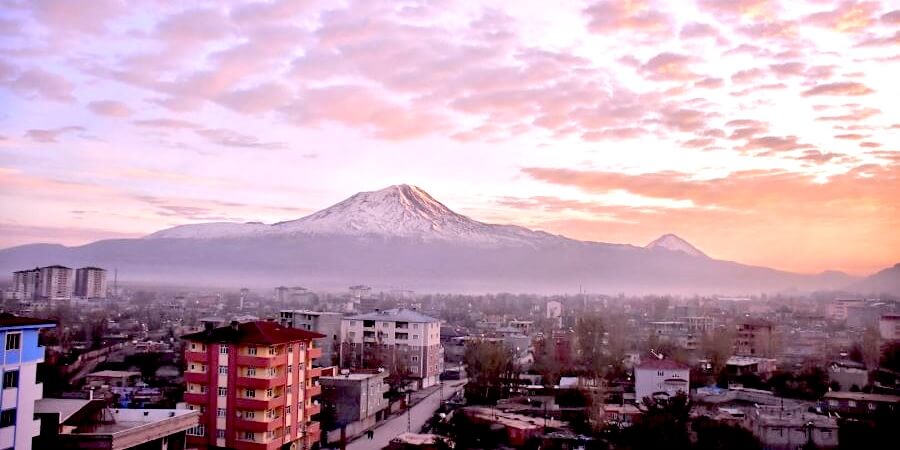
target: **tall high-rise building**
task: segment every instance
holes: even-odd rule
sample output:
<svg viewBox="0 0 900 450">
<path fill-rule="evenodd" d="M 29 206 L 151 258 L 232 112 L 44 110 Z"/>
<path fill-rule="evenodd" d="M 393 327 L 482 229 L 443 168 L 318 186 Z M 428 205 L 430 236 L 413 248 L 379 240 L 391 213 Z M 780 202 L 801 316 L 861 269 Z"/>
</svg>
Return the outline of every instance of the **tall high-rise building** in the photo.
<svg viewBox="0 0 900 450">
<path fill-rule="evenodd" d="M 26 301 L 34 300 L 37 296 L 40 286 L 40 269 L 34 268 L 36 269 L 17 271 L 13 273 L 13 289 L 17 300 Z"/>
<path fill-rule="evenodd" d="M 76 297 L 85 298 L 107 298 L 107 289 L 106 270 L 96 267 L 83 267 L 76 270 L 75 279 L 75 286 L 74 293 Z"/>
<path fill-rule="evenodd" d="M 0 395 L 0 448 L 6 449 L 27 450 L 32 449 L 32 439 L 40 433 L 40 419 L 35 419 L 34 413 L 35 401 L 43 397 L 42 385 L 36 382 L 37 365 L 44 361 L 44 348 L 38 345 L 38 334 L 41 329 L 54 327 L 55 323 L 51 321 L 17 316 L 5 313 L 0 315 L 0 342 L 2 353 L 0 360 L 2 371 L 2 395 Z"/>
<path fill-rule="evenodd" d="M 74 282 L 73 271 L 71 268 L 59 265 L 53 265 L 40 268 L 38 297 L 42 299 L 50 300 L 71 298 L 74 290 Z"/>
<path fill-rule="evenodd" d="M 312 367 L 312 360 L 321 355 L 321 350 L 314 346 L 313 340 L 324 336 L 317 333 L 283 326 L 275 322 L 256 321 L 243 323 L 233 322 L 228 326 L 215 328 L 209 325 L 202 331 L 182 336 L 186 343 L 185 357 L 187 368 L 184 376 L 187 387 L 183 398 L 190 408 L 201 411 L 200 425 L 189 431 L 188 446 L 204 449 L 219 447 L 243 450 L 308 449 L 320 438 L 320 424 L 312 418 L 321 408 L 316 399 L 322 392 L 317 379 L 322 375 L 322 369 Z"/>
</svg>

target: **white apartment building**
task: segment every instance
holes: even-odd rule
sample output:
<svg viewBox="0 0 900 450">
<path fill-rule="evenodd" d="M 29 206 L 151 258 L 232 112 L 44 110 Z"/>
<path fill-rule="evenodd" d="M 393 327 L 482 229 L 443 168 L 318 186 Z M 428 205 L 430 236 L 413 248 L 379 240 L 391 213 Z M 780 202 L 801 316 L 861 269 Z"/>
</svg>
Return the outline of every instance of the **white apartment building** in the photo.
<svg viewBox="0 0 900 450">
<path fill-rule="evenodd" d="M 91 299 L 97 299 L 106 298 L 107 294 L 107 287 L 106 270 L 96 267 L 84 267 L 76 270 L 75 277 L 75 287 L 74 292 L 76 297 Z"/>
<path fill-rule="evenodd" d="M 68 267 L 57 265 L 40 267 L 39 289 L 37 296 L 42 299 L 51 300 L 71 298 L 74 290 L 74 281 L 73 270 Z"/>
<path fill-rule="evenodd" d="M 408 371 L 409 376 L 415 379 L 419 388 L 429 387 L 438 383 L 443 369 L 443 348 L 440 342 L 440 324 L 439 320 L 409 309 L 393 309 L 346 317 L 342 320 L 339 362 L 342 368 L 367 368 L 371 369 L 384 368 L 389 371 Z"/>
</svg>

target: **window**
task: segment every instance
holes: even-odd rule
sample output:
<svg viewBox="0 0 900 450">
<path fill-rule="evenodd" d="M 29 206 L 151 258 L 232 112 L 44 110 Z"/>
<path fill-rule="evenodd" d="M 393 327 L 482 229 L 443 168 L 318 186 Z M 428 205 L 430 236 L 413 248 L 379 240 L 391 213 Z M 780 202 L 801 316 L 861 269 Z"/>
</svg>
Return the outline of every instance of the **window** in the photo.
<svg viewBox="0 0 900 450">
<path fill-rule="evenodd" d="M 3 373 L 3 383 L 2 385 L 3 389 L 13 388 L 18 387 L 19 381 L 19 370 L 13 370 L 11 371 L 7 371 Z"/>
<path fill-rule="evenodd" d="M 867 403 L 868 410 L 876 410 L 877 408 L 877 406 L 875 402 L 871 402 Z"/>
<path fill-rule="evenodd" d="M 255 416 L 255 412 L 253 411 L 244 411 L 244 418 L 247 419 L 253 419 Z"/>
<path fill-rule="evenodd" d="M 255 390 L 251 389 L 246 389 L 245 392 L 245 397 L 250 398 L 255 398 Z"/>
<path fill-rule="evenodd" d="M 227 387 L 218 387 L 218 396 L 222 397 L 227 396 Z"/>
<path fill-rule="evenodd" d="M 217 408 L 217 417 L 225 417 L 226 411 L 226 409 L 224 408 Z"/>
<path fill-rule="evenodd" d="M 218 373 L 221 374 L 227 374 L 228 372 L 228 367 L 223 365 L 220 365 L 218 368 Z"/>
<path fill-rule="evenodd" d="M 256 375 L 256 371 L 255 368 L 251 367 L 249 368 L 247 368 L 246 371 L 247 376 L 254 376 Z"/>
<path fill-rule="evenodd" d="M 274 377 L 276 374 L 276 368 L 272 367 L 269 367 L 267 371 L 269 376 Z"/>
<path fill-rule="evenodd" d="M 188 370 L 193 371 L 195 370 L 195 366 L 194 364 L 190 364 L 190 369 Z"/>
<path fill-rule="evenodd" d="M 275 355 L 277 350 L 275 346 L 270 346 L 268 349 L 268 354 L 271 355 Z"/>
<path fill-rule="evenodd" d="M 229 353 L 229 349 L 227 345 L 222 345 L 221 347 L 220 345 L 219 352 L 221 354 L 227 354 Z"/>
<path fill-rule="evenodd" d="M 286 426 L 285 429 L 285 434 L 286 436 L 290 436 L 291 434 L 291 426 Z"/>
<path fill-rule="evenodd" d="M 190 346 L 191 351 L 196 350 L 196 345 L 195 343 L 191 343 Z"/>
<path fill-rule="evenodd" d="M 252 432 L 244 432 L 244 440 L 253 441 L 255 440 L 255 434 Z"/>
<path fill-rule="evenodd" d="M 225 430 L 217 430 L 216 435 L 217 439 L 224 439 L 225 437 Z"/>
<path fill-rule="evenodd" d="M 664 377 L 664 371 L 658 371 L 658 376 L 662 377 L 663 375 Z"/>
<path fill-rule="evenodd" d="M 288 365 L 287 368 L 287 373 L 290 374 L 292 373 L 292 368 L 294 367 L 292 365 Z"/>
<path fill-rule="evenodd" d="M 202 393 L 206 393 L 207 391 L 207 386 L 205 385 L 200 385 L 200 392 Z"/>
<path fill-rule="evenodd" d="M 273 390 L 272 388 L 268 388 L 266 392 L 267 397 L 271 398 L 273 395 Z"/>
<path fill-rule="evenodd" d="M 287 385 L 286 387 L 286 391 L 288 394 L 292 393 L 292 385 Z"/>
<path fill-rule="evenodd" d="M 191 428 L 187 430 L 187 434 L 189 435 L 196 436 L 205 436 L 205 426 L 203 425 L 198 425 L 196 426 Z"/>
<path fill-rule="evenodd" d="M 288 405 L 286 406 L 285 407 L 285 414 L 290 414 L 291 412 L 291 407 L 292 406 Z"/>
<path fill-rule="evenodd" d="M 418 340 L 419 338 L 419 336 L 414 334 L 413 337 L 414 340 Z"/>
<path fill-rule="evenodd" d="M 247 350 L 247 354 L 250 355 L 257 355 L 257 348 L 255 347 L 248 347 Z"/>
<path fill-rule="evenodd" d="M 6 333 L 6 350 L 16 350 L 20 349 L 21 343 L 21 333 Z"/>
<path fill-rule="evenodd" d="M 16 411 L 15 407 L 10 409 L 7 409 L 0 412 L 0 428 L 11 426 L 14 426 L 16 423 Z"/>
<path fill-rule="evenodd" d="M 856 407 L 857 405 L 856 401 L 852 400 L 849 400 L 848 402 L 848 406 L 852 408 Z"/>
</svg>

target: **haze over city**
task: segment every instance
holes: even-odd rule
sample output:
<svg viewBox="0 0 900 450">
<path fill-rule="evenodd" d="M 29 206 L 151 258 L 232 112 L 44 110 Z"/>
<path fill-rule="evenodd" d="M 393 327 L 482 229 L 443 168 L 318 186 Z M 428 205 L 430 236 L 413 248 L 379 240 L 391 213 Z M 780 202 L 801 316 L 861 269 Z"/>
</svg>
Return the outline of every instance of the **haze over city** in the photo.
<svg viewBox="0 0 900 450">
<path fill-rule="evenodd" d="M 452 209 L 480 221 L 524 226 L 583 240 L 644 245 L 666 232 L 677 234 L 713 258 L 806 273 L 837 269 L 861 277 L 897 263 L 900 246 L 898 154 L 898 9 L 889 2 L 820 1 L 568 2 L 547 9 L 546 2 L 512 2 L 487 6 L 474 2 L 161 2 L 107 2 L 4 1 L 0 15 L 0 211 L 0 245 L 7 247 L 38 242 L 78 245 L 101 239 L 142 236 L 175 225 L 216 221 L 259 221 L 270 223 L 300 218 L 357 193 L 403 183 L 418 185 Z"/>
</svg>

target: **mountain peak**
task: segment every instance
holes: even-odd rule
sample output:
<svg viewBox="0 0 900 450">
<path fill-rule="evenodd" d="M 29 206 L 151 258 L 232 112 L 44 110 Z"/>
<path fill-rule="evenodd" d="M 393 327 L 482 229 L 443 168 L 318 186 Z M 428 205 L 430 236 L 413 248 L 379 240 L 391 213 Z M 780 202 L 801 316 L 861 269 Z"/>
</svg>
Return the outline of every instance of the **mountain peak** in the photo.
<svg viewBox="0 0 900 450">
<path fill-rule="evenodd" d="M 437 240 L 487 246 L 510 245 L 523 245 L 532 246 L 550 240 L 558 240 L 563 238 L 515 226 L 483 223 L 455 212 L 417 186 L 405 184 L 398 184 L 374 191 L 360 192 L 334 205 L 299 219 L 267 225 L 256 223 L 218 223 L 183 225 L 151 234 L 147 238 L 194 238 L 255 237 L 269 235 L 317 235 L 374 236 L 412 238 L 429 241 Z"/>
<path fill-rule="evenodd" d="M 646 245 L 645 248 L 650 249 L 655 249 L 660 248 L 672 251 L 679 251 L 692 256 L 708 258 L 708 256 L 685 240 L 674 234 L 667 233 Z"/>
</svg>

